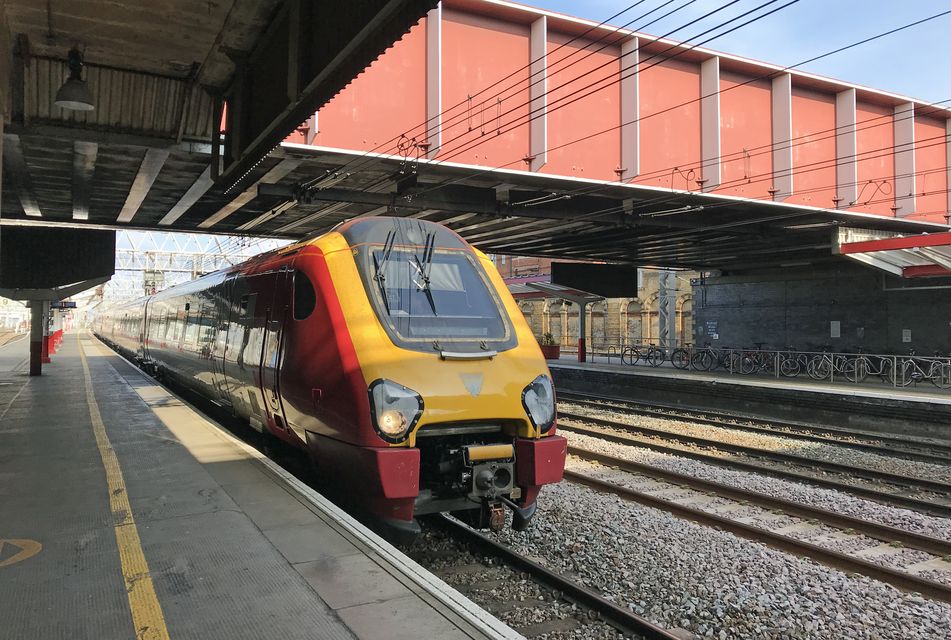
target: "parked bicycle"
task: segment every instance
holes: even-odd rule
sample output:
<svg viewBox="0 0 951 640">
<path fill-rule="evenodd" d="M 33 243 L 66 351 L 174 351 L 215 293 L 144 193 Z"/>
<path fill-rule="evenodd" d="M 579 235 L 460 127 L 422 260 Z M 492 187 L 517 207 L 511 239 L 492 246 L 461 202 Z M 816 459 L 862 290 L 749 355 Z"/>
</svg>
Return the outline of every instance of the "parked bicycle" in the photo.
<svg viewBox="0 0 951 640">
<path fill-rule="evenodd" d="M 655 345 L 651 344 L 646 346 L 633 346 L 627 347 L 622 351 L 621 358 L 623 364 L 634 365 L 642 360 L 653 367 L 659 367 L 666 359 L 666 354 L 664 350 Z"/>
<path fill-rule="evenodd" d="M 946 389 L 951 388 L 951 364 L 937 353 L 931 358 L 917 356 L 915 352 L 911 351 L 909 356 L 899 361 L 891 381 L 898 386 L 904 387 L 927 380 L 939 388 Z"/>
<path fill-rule="evenodd" d="M 815 380 L 820 380 L 833 379 L 837 375 L 844 378 L 845 368 L 849 358 L 847 355 L 831 353 L 831 347 L 825 346 L 823 349 L 823 353 L 816 355 L 809 360 L 806 369 L 808 375 Z"/>
</svg>

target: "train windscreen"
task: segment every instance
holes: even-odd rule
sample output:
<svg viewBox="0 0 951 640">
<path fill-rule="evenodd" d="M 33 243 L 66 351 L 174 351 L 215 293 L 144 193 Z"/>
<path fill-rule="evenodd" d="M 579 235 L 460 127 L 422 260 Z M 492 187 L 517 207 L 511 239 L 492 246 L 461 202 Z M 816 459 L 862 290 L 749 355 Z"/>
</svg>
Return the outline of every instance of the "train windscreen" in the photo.
<svg viewBox="0 0 951 640">
<path fill-rule="evenodd" d="M 513 333 L 508 317 L 479 265 L 468 251 L 446 250 L 423 247 L 416 251 L 377 246 L 369 249 L 364 261 L 364 279 L 380 320 L 397 343 L 410 347 L 453 349 L 472 351 L 484 349 L 500 350 L 514 345 Z"/>
</svg>

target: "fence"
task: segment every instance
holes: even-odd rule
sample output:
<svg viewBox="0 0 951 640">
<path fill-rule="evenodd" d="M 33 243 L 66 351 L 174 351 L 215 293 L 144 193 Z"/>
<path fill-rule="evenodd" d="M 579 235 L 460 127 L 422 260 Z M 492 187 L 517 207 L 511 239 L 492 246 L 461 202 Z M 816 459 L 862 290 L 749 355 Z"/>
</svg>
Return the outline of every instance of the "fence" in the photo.
<svg viewBox="0 0 951 640">
<path fill-rule="evenodd" d="M 588 357 L 591 362 L 605 362 L 656 367 L 669 366 L 679 369 L 697 371 L 718 371 L 738 375 L 754 375 L 792 378 L 803 376 L 819 381 L 860 383 L 877 380 L 894 387 L 905 387 L 922 382 L 929 382 L 939 389 L 951 389 L 951 358 L 937 354 L 932 356 L 885 354 L 845 353 L 822 351 L 775 350 L 759 348 L 745 349 L 685 346 L 670 350 L 650 344 L 626 345 L 622 343 L 601 343 L 588 346 Z"/>
</svg>

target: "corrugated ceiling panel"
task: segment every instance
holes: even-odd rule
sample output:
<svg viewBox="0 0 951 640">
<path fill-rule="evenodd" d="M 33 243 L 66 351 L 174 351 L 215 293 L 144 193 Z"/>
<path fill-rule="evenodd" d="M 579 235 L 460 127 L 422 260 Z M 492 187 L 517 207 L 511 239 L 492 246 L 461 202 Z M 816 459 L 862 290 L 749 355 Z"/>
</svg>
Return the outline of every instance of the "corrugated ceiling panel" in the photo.
<svg viewBox="0 0 951 640">
<path fill-rule="evenodd" d="M 96 106 L 95 111 L 85 112 L 66 110 L 53 105 L 55 94 L 69 76 L 65 62 L 33 57 L 24 75 L 25 114 L 28 120 L 91 128 L 165 138 L 174 138 L 178 135 L 182 111 L 188 101 L 183 133 L 184 139 L 210 140 L 213 103 L 212 98 L 202 89 L 184 80 L 99 67 L 86 66 L 84 75 Z M 192 100 L 186 101 L 187 91 L 193 91 Z"/>
</svg>

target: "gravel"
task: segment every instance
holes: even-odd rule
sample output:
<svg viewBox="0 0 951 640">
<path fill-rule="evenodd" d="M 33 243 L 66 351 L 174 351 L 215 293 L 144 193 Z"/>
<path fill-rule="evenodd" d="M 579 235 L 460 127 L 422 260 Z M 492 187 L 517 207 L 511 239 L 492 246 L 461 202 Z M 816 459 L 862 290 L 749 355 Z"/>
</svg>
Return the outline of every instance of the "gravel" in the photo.
<svg viewBox="0 0 951 640">
<path fill-rule="evenodd" d="M 526 574 L 502 564 L 496 559 L 472 552 L 464 545 L 437 529 L 424 528 L 424 532 L 416 539 L 408 553 L 421 564 L 511 627 L 517 630 L 531 631 L 531 626 L 554 620 L 566 620 L 577 628 L 532 635 L 533 640 L 573 640 L 581 638 L 596 640 L 623 640 L 626 636 L 602 621 L 589 619 L 585 610 L 559 597 L 543 586 L 536 583 Z"/>
<path fill-rule="evenodd" d="M 818 545 L 831 550 L 856 555 L 870 562 L 891 568 L 901 570 L 916 563 L 936 559 L 933 555 L 923 551 L 895 546 L 885 542 L 858 534 L 849 534 L 833 527 L 810 523 L 806 529 L 783 532 L 782 535 Z M 748 505 L 719 515 L 763 529 L 773 531 L 793 525 L 805 523 L 804 519 L 789 515 L 774 512 L 758 505 Z M 661 485 L 646 489 L 637 489 L 638 485 L 642 485 L 644 477 L 575 458 L 569 458 L 568 467 L 573 470 L 617 485 L 636 489 L 654 495 Z M 931 579 L 951 586 L 951 562 L 947 562 L 946 571 L 936 571 Z M 716 513 L 721 502 L 698 505 L 701 510 Z M 690 490 L 690 496 L 705 496 L 705 492 Z M 675 499 L 665 493 L 662 497 L 668 500 Z M 735 505 L 740 503 L 734 501 L 727 501 Z M 863 554 L 855 553 L 864 550 Z"/>
<path fill-rule="evenodd" d="M 598 438 L 562 431 L 571 444 L 616 457 L 654 466 L 667 470 L 758 492 L 890 526 L 951 541 L 951 519 L 932 516 L 893 506 L 885 505 L 842 492 L 743 471 L 730 470 L 703 462 L 638 447 L 608 442 Z"/>
<path fill-rule="evenodd" d="M 712 528 L 705 527 L 580 486 L 565 482 L 546 488 L 539 511 L 530 530 L 522 533 L 506 530 L 496 534 L 500 540 L 595 589 L 608 598 L 666 627 L 683 627 L 703 638 L 732 639 L 807 639 L 820 638 L 877 640 L 951 637 L 951 606 L 899 591 L 862 576 L 851 576 Z"/>
<path fill-rule="evenodd" d="M 942 465 L 906 460 L 834 445 L 798 440 L 781 436 L 767 435 L 696 423 L 680 419 L 665 419 L 628 413 L 622 410 L 598 409 L 559 401 L 559 406 L 579 414 L 595 416 L 691 436 L 707 438 L 729 444 L 762 448 L 766 450 L 802 456 L 824 461 L 866 468 L 888 473 L 951 483 L 951 467 Z"/>
</svg>

